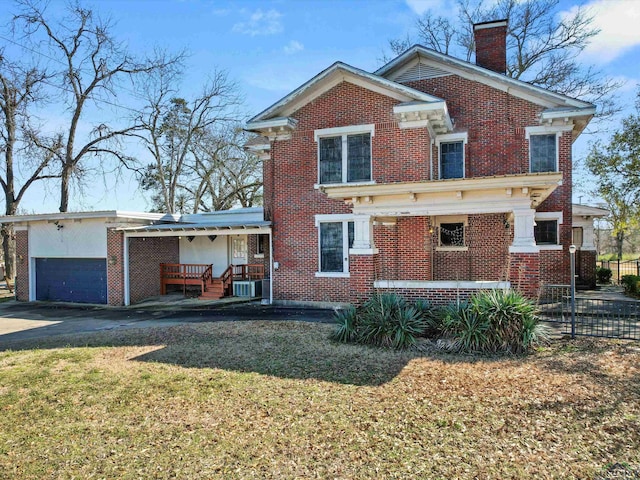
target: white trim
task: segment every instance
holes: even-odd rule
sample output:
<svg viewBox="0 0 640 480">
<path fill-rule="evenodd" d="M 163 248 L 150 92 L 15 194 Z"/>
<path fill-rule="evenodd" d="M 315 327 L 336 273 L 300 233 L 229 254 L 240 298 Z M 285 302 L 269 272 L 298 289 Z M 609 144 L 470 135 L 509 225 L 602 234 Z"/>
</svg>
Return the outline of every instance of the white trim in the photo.
<svg viewBox="0 0 640 480">
<path fill-rule="evenodd" d="M 318 227 L 320 223 L 335 222 L 346 222 L 354 220 L 354 214 L 315 214 L 315 226 Z"/>
<path fill-rule="evenodd" d="M 124 286 L 123 284 L 124 292 L 124 305 L 129 307 L 130 303 L 130 290 L 129 267 L 129 239 L 125 234 L 123 237 L 123 266 Z"/>
<path fill-rule="evenodd" d="M 264 259 L 264 253 L 256 253 L 255 255 L 254 253 L 254 258 L 263 259 Z"/>
<path fill-rule="evenodd" d="M 541 244 L 543 245 L 538 245 L 539 250 L 542 251 L 556 251 L 563 250 L 563 245 L 559 244 L 555 245 L 545 244 Z"/>
<path fill-rule="evenodd" d="M 438 152 L 438 177 L 443 180 L 442 175 L 442 160 L 441 143 L 453 143 L 462 142 L 463 144 L 462 152 L 463 170 L 463 175 L 462 179 L 466 178 L 466 148 L 468 141 L 468 132 L 454 132 L 456 133 L 445 134 L 436 136 L 435 141 Z"/>
<path fill-rule="evenodd" d="M 437 237 L 437 244 L 436 251 L 441 251 L 445 252 L 448 251 L 453 252 L 457 251 L 461 252 L 468 251 L 468 246 L 466 243 L 466 229 L 468 226 L 468 215 L 440 215 L 435 217 L 434 223 L 437 230 L 442 223 L 463 223 L 463 246 L 442 246 L 439 231 Z"/>
<path fill-rule="evenodd" d="M 439 246 L 434 249 L 438 252 L 467 252 L 469 248 L 468 246 Z"/>
<path fill-rule="evenodd" d="M 358 125 L 318 129 L 314 131 L 314 141 L 317 142 L 319 138 L 324 137 L 329 137 L 353 134 L 370 133 L 373 138 L 375 135 L 375 124 L 366 124 L 362 125 Z"/>
<path fill-rule="evenodd" d="M 535 219 L 546 220 L 557 220 L 559 224 L 563 224 L 563 212 L 559 211 L 561 212 L 536 212 L 535 215 Z"/>
<path fill-rule="evenodd" d="M 14 232 L 23 231 L 28 231 L 29 229 L 28 225 L 17 225 L 15 226 L 14 227 Z"/>
<path fill-rule="evenodd" d="M 319 272 L 315 272 L 315 276 L 317 277 L 338 278 L 349 278 L 351 273 L 347 272 L 323 272 L 317 271 Z"/>
<path fill-rule="evenodd" d="M 410 289 L 410 288 L 431 290 L 434 289 L 510 289 L 510 282 L 506 281 L 428 281 L 406 280 L 378 280 L 374 282 L 374 288 L 399 289 Z"/>
<path fill-rule="evenodd" d="M 572 125 L 563 125 L 559 126 L 553 125 L 539 125 L 537 126 L 529 126 L 525 127 L 525 139 L 529 139 L 530 135 L 552 134 L 556 134 L 564 132 L 570 132 L 574 129 Z"/>
<path fill-rule="evenodd" d="M 374 180 L 370 180 L 372 181 L 362 182 L 340 183 L 327 184 L 323 184 L 315 183 L 314 185 L 314 189 L 319 190 L 328 186 L 343 186 L 348 187 L 367 186 L 374 185 L 378 183 Z"/>
<path fill-rule="evenodd" d="M 520 253 L 535 254 L 539 253 L 540 249 L 540 246 L 534 245 L 536 246 L 515 246 L 511 245 L 510 247 L 509 245 L 509 253 Z"/>
<path fill-rule="evenodd" d="M 380 249 L 376 248 L 360 249 L 356 248 L 350 248 L 348 253 L 350 254 L 348 255 L 369 255 L 378 254 Z"/>
<path fill-rule="evenodd" d="M 526 138 L 528 142 L 529 164 L 529 169 L 528 167 L 530 173 L 543 173 L 547 172 L 532 172 L 532 159 L 531 136 L 538 136 L 555 135 L 555 163 L 554 167 L 553 172 L 559 172 L 560 150 L 560 140 L 561 132 L 548 131 L 548 132 L 531 133 L 531 135 L 527 131 Z"/>
<path fill-rule="evenodd" d="M 475 31 L 484 29 L 500 27 L 505 26 L 508 24 L 507 20 L 501 20 L 499 21 L 484 22 L 482 23 L 473 25 L 473 30 Z"/>
</svg>

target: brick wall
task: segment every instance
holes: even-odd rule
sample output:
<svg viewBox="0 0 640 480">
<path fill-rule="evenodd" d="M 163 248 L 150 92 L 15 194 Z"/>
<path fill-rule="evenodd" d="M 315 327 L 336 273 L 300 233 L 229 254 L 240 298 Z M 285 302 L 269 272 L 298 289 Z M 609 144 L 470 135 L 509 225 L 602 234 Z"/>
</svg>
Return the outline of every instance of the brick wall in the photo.
<svg viewBox="0 0 640 480">
<path fill-rule="evenodd" d="M 375 292 L 379 294 L 386 293 L 392 293 L 403 297 L 410 301 L 414 301 L 420 299 L 428 300 L 431 304 L 440 306 L 463 302 L 480 290 L 476 289 L 440 289 L 402 288 L 378 288 Z"/>
<path fill-rule="evenodd" d="M 130 300 L 132 304 L 149 297 L 160 295 L 160 263 L 179 263 L 179 237 L 149 237 L 147 238 L 129 238 L 129 266 Z"/>
<path fill-rule="evenodd" d="M 510 254 L 509 279 L 512 288 L 518 291 L 527 297 L 533 299 L 538 296 L 541 284 L 540 281 L 540 255 L 537 253 L 514 253 Z"/>
<path fill-rule="evenodd" d="M 581 250 L 577 251 L 576 268 L 580 282 L 592 288 L 596 288 L 596 264 L 597 256 L 595 251 Z"/>
<path fill-rule="evenodd" d="M 264 237 L 264 254 L 257 254 L 258 248 L 258 243 L 259 235 L 255 234 L 249 234 L 247 244 L 248 242 L 248 264 L 261 264 L 264 266 L 265 278 L 269 278 L 269 236 L 265 234 Z"/>
<path fill-rule="evenodd" d="M 108 304 L 113 305 L 124 305 L 124 252 L 123 248 L 124 234 L 122 231 L 118 231 L 111 229 L 107 229 L 107 286 Z"/>
<path fill-rule="evenodd" d="M 24 230 L 19 231 L 15 231 L 16 243 L 16 278 L 15 282 L 16 287 L 15 291 L 17 300 L 22 301 L 29 301 L 29 261 L 28 238 L 28 231 Z"/>
<path fill-rule="evenodd" d="M 317 145 L 313 137 L 316 129 L 364 124 L 375 124 L 375 135 L 372 140 L 372 176 L 377 183 L 429 180 L 429 137 L 427 128 L 399 130 L 392 113 L 396 100 L 344 81 L 292 114 L 299 121 L 291 139 L 272 142 L 271 159 L 264 163 L 265 199 L 265 216 L 273 222 L 274 258 L 281 266 L 273 275 L 274 299 L 279 300 L 320 301 L 349 301 L 351 279 L 318 277 L 318 233 L 313 215 L 351 213 L 351 208 L 342 201 L 331 200 L 313 185 L 317 183 Z M 433 269 L 433 280 L 503 280 L 514 268 L 527 278 L 534 274 L 562 275 L 565 259 L 539 258 L 534 260 L 509 257 L 508 250 L 514 232 L 503 214 L 469 216 L 468 252 L 433 252 L 434 239 L 429 239 L 430 224 L 427 217 L 400 217 L 395 225 L 382 225 L 374 227 L 374 240 L 381 253 L 376 263 L 381 278 L 429 280 Z M 488 86 L 451 75 L 432 79 L 410 82 L 409 86 L 445 99 L 457 130 L 468 132 L 465 172 L 466 177 L 529 173 L 529 150 L 524 127 L 539 125 L 539 115 L 543 108 Z M 560 168 L 563 173 L 563 183 L 550 198 L 540 206 L 539 211 L 563 211 L 565 222 L 560 229 L 560 242 L 568 247 L 571 239 L 571 133 L 564 133 L 560 140 Z M 433 147 L 434 178 L 438 178 L 438 150 Z"/>
</svg>

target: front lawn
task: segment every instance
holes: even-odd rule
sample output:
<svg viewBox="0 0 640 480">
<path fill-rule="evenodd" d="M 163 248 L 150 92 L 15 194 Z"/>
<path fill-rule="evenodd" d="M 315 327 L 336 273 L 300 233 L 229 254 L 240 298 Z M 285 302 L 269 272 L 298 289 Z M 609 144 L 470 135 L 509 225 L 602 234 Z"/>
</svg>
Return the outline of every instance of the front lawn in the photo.
<svg viewBox="0 0 640 480">
<path fill-rule="evenodd" d="M 284 322 L 197 323 L 161 329 L 132 330 L 53 339 L 41 344 L 15 344 L 0 356 L 0 478 L 434 478 L 596 478 L 611 464 L 624 463 L 640 469 L 640 343 L 584 340 L 559 342 L 528 357 L 478 357 L 389 351 L 329 342 L 330 325 Z"/>
</svg>

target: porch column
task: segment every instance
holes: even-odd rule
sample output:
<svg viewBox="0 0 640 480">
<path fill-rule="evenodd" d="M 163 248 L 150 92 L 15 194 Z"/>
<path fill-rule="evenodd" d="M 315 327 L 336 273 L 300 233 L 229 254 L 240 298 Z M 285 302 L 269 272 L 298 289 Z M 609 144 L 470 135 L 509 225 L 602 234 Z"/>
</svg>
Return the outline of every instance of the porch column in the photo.
<svg viewBox="0 0 640 480">
<path fill-rule="evenodd" d="M 514 236 L 512 244 L 509 249 L 509 253 L 538 253 L 539 249 L 536 244 L 534 235 L 535 213 L 535 209 L 525 208 L 521 209 L 514 209 L 513 212 Z"/>
<path fill-rule="evenodd" d="M 529 298 L 535 298 L 538 294 L 540 286 L 540 264 L 539 247 L 536 245 L 534 233 L 535 210 L 529 208 L 513 209 L 514 238 L 512 244 L 509 248 L 509 271 L 508 278 L 513 288 Z"/>
<path fill-rule="evenodd" d="M 352 247 L 349 251 L 350 289 L 350 299 L 352 303 L 360 304 L 373 295 L 374 283 L 377 278 L 377 273 L 379 270 L 379 260 L 378 249 L 375 247 L 373 239 L 373 223 L 371 215 L 359 214 L 354 214 L 354 242 Z"/>
</svg>

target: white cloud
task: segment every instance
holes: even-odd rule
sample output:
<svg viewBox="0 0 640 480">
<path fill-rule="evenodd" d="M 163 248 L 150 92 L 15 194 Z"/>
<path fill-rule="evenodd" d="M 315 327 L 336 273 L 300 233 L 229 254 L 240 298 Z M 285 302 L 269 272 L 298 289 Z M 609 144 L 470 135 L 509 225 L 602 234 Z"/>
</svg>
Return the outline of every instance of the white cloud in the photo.
<svg viewBox="0 0 640 480">
<path fill-rule="evenodd" d="M 291 40 L 288 44 L 283 47 L 283 50 L 285 54 L 290 55 L 294 54 L 303 50 L 305 46 L 301 43 L 295 40 Z"/>
<path fill-rule="evenodd" d="M 438 11 L 443 5 L 443 0 L 405 0 L 410 9 L 418 15 L 423 15 L 426 11 L 431 10 Z"/>
<path fill-rule="evenodd" d="M 277 11 L 273 9 L 263 12 L 260 8 L 249 15 L 249 17 L 246 21 L 235 23 L 231 29 L 235 32 L 245 34 L 252 36 L 261 35 L 270 35 L 279 33 L 283 31 L 283 27 L 280 19 L 283 15 Z M 244 14 L 249 13 L 243 10 L 240 12 Z"/>
<path fill-rule="evenodd" d="M 593 38 L 592 43 L 583 51 L 583 55 L 590 61 L 601 64 L 606 64 L 620 56 L 630 49 L 640 44 L 640 29 L 638 25 L 640 21 L 640 2 L 629 0 L 593 0 L 584 6 L 594 18 L 593 26 L 601 31 Z M 569 17 L 575 14 L 579 7 L 575 6 L 569 10 L 561 13 L 562 16 Z"/>
</svg>

